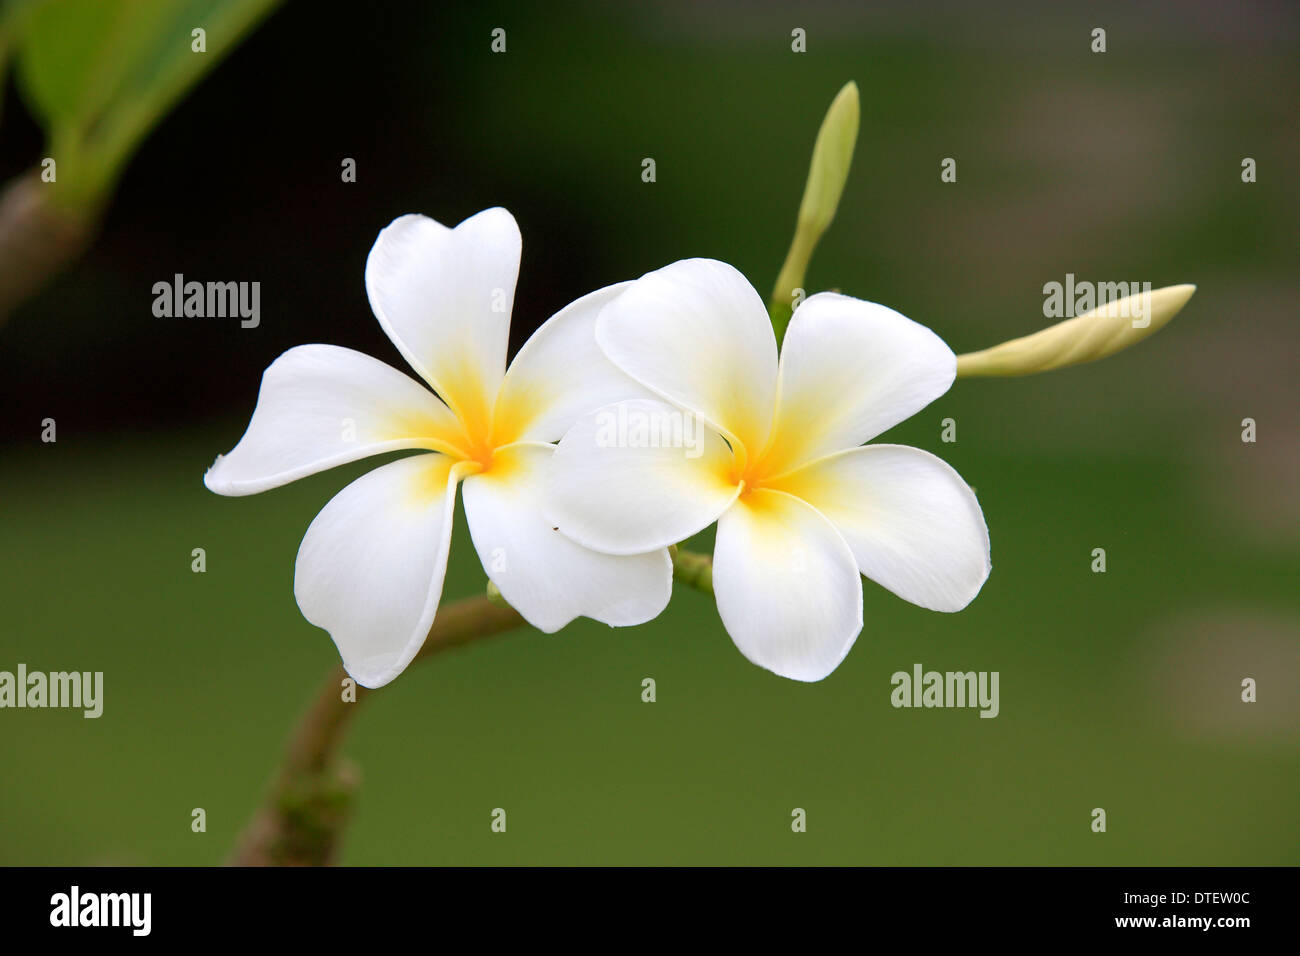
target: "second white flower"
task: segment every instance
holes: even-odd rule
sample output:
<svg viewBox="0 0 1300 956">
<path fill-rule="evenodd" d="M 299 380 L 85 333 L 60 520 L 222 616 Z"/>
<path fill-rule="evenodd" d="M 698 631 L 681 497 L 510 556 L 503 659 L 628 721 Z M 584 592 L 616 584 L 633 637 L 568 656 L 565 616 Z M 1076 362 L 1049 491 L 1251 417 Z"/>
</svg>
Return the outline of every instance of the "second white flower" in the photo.
<svg viewBox="0 0 1300 956">
<path fill-rule="evenodd" d="M 895 445 L 859 446 L 912 415 L 948 390 L 955 378 L 956 356 L 933 332 L 888 308 L 834 293 L 810 296 L 794 313 L 780 356 L 762 299 L 738 271 L 720 261 L 697 259 L 678 262 L 640 278 L 603 308 L 595 325 L 596 342 L 613 363 L 660 398 L 626 400 L 585 416 L 564 436 L 553 460 L 547 499 L 553 524 L 580 545 L 611 554 L 631 555 L 677 543 L 718 521 L 713 580 L 721 620 L 738 648 L 749 660 L 782 676 L 805 681 L 822 680 L 842 662 L 864 624 L 860 573 L 920 607 L 949 612 L 963 609 L 979 591 L 990 571 L 988 532 L 975 494 L 951 467 L 926 451 Z M 650 423 L 627 440 L 610 440 L 610 416 Z M 692 433 L 677 424 L 685 413 L 704 425 L 689 447 L 664 437 Z"/>
</svg>

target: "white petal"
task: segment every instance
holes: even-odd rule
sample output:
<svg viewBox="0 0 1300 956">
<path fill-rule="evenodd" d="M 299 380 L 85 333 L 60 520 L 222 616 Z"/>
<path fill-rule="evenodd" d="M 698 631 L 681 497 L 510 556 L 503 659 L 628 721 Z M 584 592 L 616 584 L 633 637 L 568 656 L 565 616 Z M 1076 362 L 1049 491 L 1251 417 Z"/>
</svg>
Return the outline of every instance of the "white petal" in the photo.
<svg viewBox="0 0 1300 956">
<path fill-rule="evenodd" d="M 494 414 L 494 438 L 499 446 L 520 440 L 549 442 L 558 441 L 577 419 L 604 406 L 626 399 L 651 397 L 650 393 L 611 363 L 595 342 L 595 323 L 602 309 L 632 284 L 625 282 L 600 289 L 573 302 L 546 321 L 521 348 L 508 368 Z"/>
<path fill-rule="evenodd" d="M 713 523 L 740 491 L 732 473 L 732 455 L 723 439 L 693 416 L 658 401 L 634 400 L 607 406 L 579 420 L 558 445 L 550 471 L 546 501 L 550 523 L 579 544 L 609 554 L 640 554 L 683 540 Z"/>
<path fill-rule="evenodd" d="M 720 518 L 714 554 L 713 582 L 720 618 L 737 647 L 750 661 L 784 677 L 802 681 L 819 681 L 831 673 L 847 654 L 864 624 L 861 580 L 849 548 L 834 527 L 810 505 L 785 493 L 758 489 L 741 498 Z"/>
<path fill-rule="evenodd" d="M 775 474 L 827 454 L 862 444 L 914 414 L 947 391 L 955 379 L 956 359 L 950 348 L 930 330 L 887 307 L 833 293 L 819 293 L 805 300 L 794 313 L 782 346 L 776 420 L 768 474 Z"/>
<path fill-rule="evenodd" d="M 919 449 L 894 445 L 873 445 L 828 456 L 778 480 L 776 486 L 804 499 L 829 519 L 846 539 L 863 574 L 906 600 L 932 610 L 955 612 L 967 606 L 983 585 L 991 569 L 988 531 L 976 496 L 958 473 L 942 460 Z"/>
<path fill-rule="evenodd" d="M 471 216 L 452 230 L 422 215 L 403 215 L 381 231 L 366 261 L 365 282 L 371 305 L 382 327 L 411 364 L 471 428 L 485 428 L 504 373 L 511 311 L 521 255 L 521 239 L 515 219 L 504 209 L 492 208 Z"/>
<path fill-rule="evenodd" d="M 209 489 L 222 495 L 246 495 L 264 491 L 334 466 L 384 452 L 418 447 L 451 451 L 462 441 L 460 426 L 448 408 L 423 386 L 397 370 L 360 352 L 330 345 L 307 345 L 291 349 L 279 357 L 264 373 L 255 410 L 244 436 L 229 454 L 218 458 L 203 480 Z"/>
<path fill-rule="evenodd" d="M 315 518 L 304 537 L 297 557 L 294 590 L 301 612 L 312 623 L 327 630 L 337 646 L 348 673 L 365 687 L 383 686 L 402 672 L 420 649 L 433 622 L 441 594 L 448 553 L 458 472 L 448 456 L 426 453 L 391 462 L 359 478 L 340 491 Z"/>
<path fill-rule="evenodd" d="M 705 259 L 682 260 L 644 276 L 604 309 L 597 323 L 597 341 L 604 352 L 617 366 L 667 401 L 698 414 L 728 437 L 740 442 L 751 456 L 760 452 L 770 431 L 774 402 L 777 355 L 774 334 L 761 298 L 741 273 L 726 263 Z"/>
<path fill-rule="evenodd" d="M 496 450 L 490 470 L 465 478 L 462 493 L 469 529 L 485 570 L 505 598 L 531 625 L 546 633 L 555 632 L 580 615 L 614 626 L 638 625 L 654 618 L 665 608 L 671 595 L 672 565 L 666 548 L 639 555 L 616 556 L 587 550 L 563 535 L 550 524 L 542 508 L 546 472 L 556 449 L 553 445 L 527 443 Z"/>
</svg>

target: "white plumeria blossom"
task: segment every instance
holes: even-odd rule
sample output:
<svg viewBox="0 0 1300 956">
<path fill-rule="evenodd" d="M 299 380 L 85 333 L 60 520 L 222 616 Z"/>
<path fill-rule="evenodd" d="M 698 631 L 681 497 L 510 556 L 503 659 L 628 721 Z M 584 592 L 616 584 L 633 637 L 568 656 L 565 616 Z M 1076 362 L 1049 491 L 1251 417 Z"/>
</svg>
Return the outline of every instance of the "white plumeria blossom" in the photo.
<svg viewBox="0 0 1300 956">
<path fill-rule="evenodd" d="M 989 534 L 974 492 L 949 465 L 927 452 L 899 445 L 863 445 L 944 394 L 955 380 L 955 355 L 935 333 L 889 308 L 835 293 L 813 294 L 794 311 L 779 358 L 774 332 L 760 296 L 737 270 L 723 262 L 692 258 L 643 276 L 603 308 L 595 327 L 600 351 L 657 398 L 624 400 L 585 416 L 566 433 L 554 458 L 547 497 L 552 523 L 580 545 L 612 554 L 635 554 L 682 540 L 718 522 L 712 580 L 721 621 L 741 652 L 752 662 L 787 678 L 816 682 L 831 673 L 847 654 L 863 626 L 862 574 L 918 606 L 951 613 L 967 606 L 990 574 Z M 687 452 L 669 442 L 610 438 L 609 421 L 669 422 L 686 414 L 703 423 L 703 438 Z"/>
<path fill-rule="evenodd" d="M 312 521 L 297 555 L 294 591 L 305 618 L 330 632 L 348 672 L 364 687 L 381 687 L 400 674 L 422 647 L 439 605 L 448 556 L 457 483 L 461 484 L 469 531 L 486 572 L 508 603 L 538 630 L 552 633 L 580 615 L 620 627 L 642 623 L 658 615 L 671 596 L 671 561 L 665 548 L 652 546 L 635 555 L 610 556 L 581 547 L 548 524 L 541 499 L 556 440 L 585 412 L 644 392 L 601 354 L 593 336 L 597 316 L 631 284 L 614 285 L 583 296 L 547 320 L 506 367 L 509 321 L 522 252 L 517 222 L 506 210 L 493 207 L 449 228 L 421 215 L 404 215 L 382 230 L 366 262 L 365 279 L 370 305 L 387 335 L 432 391 L 396 369 L 356 351 L 328 345 L 304 345 L 285 352 L 266 370 L 249 428 L 233 450 L 216 461 L 203 480 L 210 490 L 227 496 L 258 493 L 340 464 L 395 450 L 425 451 L 381 466 L 343 488 Z"/>
</svg>

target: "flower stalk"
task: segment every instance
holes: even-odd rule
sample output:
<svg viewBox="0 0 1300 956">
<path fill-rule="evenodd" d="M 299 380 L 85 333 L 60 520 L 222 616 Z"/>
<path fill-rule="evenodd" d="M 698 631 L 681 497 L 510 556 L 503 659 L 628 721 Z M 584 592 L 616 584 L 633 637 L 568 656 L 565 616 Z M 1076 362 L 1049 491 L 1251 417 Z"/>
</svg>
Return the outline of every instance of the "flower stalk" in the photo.
<svg viewBox="0 0 1300 956">
<path fill-rule="evenodd" d="M 672 547 L 670 551 L 673 564 L 674 579 L 693 588 L 711 596 L 714 594 L 712 581 L 713 561 L 711 555 L 687 551 Z"/>
<path fill-rule="evenodd" d="M 350 820 L 360 782 L 360 771 L 339 753 L 359 703 L 376 693 L 359 685 L 348 688 L 353 699 L 345 701 L 343 691 L 348 675 L 341 665 L 335 665 L 321 685 L 289 738 L 282 761 L 261 807 L 246 828 L 225 864 L 229 866 L 322 866 L 336 863 L 344 830 Z M 444 604 L 413 663 L 477 640 L 516 629 L 527 622 L 490 586 L 488 594 Z M 676 549 L 673 558 L 674 580 L 711 594 L 711 556 Z"/>
<path fill-rule="evenodd" d="M 349 677 L 341 665 L 336 665 L 322 684 L 291 736 L 282 761 L 262 806 L 240 838 L 226 864 L 232 866 L 326 866 L 336 861 L 342 833 L 350 819 L 360 779 L 358 769 L 338 754 L 359 704 L 375 692 L 354 683 L 345 701 L 344 683 Z M 493 603 L 484 596 L 464 599 L 442 607 L 416 660 L 425 659 L 443 651 L 516 628 L 526 623 L 516 610 Z"/>
</svg>

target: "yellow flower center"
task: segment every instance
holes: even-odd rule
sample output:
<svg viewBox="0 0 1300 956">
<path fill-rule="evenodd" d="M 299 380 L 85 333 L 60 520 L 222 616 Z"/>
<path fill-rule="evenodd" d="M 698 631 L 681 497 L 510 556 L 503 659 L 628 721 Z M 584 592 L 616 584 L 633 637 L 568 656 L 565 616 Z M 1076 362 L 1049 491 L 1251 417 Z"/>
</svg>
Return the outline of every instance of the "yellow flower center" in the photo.
<svg viewBox="0 0 1300 956">
<path fill-rule="evenodd" d="M 741 497 L 747 497 L 753 492 L 767 486 L 773 478 L 779 477 L 771 465 L 781 457 L 772 454 L 774 440 L 762 454 L 752 456 L 747 454 L 743 445 L 732 449 L 732 463 L 728 478 L 732 483 L 742 486 Z"/>
<path fill-rule="evenodd" d="M 498 453 L 502 448 L 520 440 L 536 412 L 533 403 L 516 400 L 508 403 L 475 400 L 474 392 L 467 389 L 470 401 L 459 403 L 454 409 L 459 427 L 449 452 L 459 461 L 474 464 L 466 473 L 485 473 L 493 469 L 499 471 L 509 465 Z"/>
</svg>

